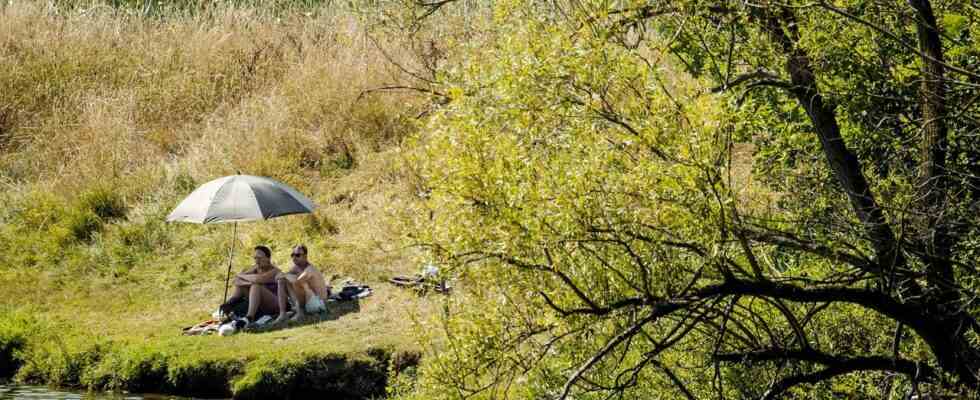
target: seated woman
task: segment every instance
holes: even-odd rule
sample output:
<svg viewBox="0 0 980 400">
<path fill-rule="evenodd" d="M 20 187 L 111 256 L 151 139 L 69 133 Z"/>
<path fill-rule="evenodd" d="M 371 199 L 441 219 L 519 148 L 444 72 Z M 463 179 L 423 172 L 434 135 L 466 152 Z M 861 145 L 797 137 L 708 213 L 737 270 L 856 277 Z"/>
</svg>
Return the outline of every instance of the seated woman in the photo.
<svg viewBox="0 0 980 400">
<path fill-rule="evenodd" d="M 271 264 L 271 250 L 265 246 L 255 246 L 253 258 L 256 264 L 244 272 L 236 275 L 233 282 L 234 290 L 231 296 L 220 308 L 226 316 L 235 305 L 247 299 L 248 303 L 248 310 L 245 317 L 251 324 L 258 315 L 271 315 L 277 312 L 282 314 L 286 311 L 280 308 L 281 303 L 278 298 L 279 290 L 276 277 L 282 273 L 275 265 Z"/>
<path fill-rule="evenodd" d="M 305 245 L 294 246 L 291 256 L 293 265 L 289 272 L 277 276 L 279 292 L 278 294 L 280 314 L 275 323 L 282 322 L 286 317 L 285 311 L 287 307 L 287 296 L 293 300 L 297 306 L 293 320 L 302 320 L 307 313 L 315 313 L 325 310 L 325 302 L 329 296 L 330 289 L 320 271 L 308 261 L 308 251 Z"/>
</svg>

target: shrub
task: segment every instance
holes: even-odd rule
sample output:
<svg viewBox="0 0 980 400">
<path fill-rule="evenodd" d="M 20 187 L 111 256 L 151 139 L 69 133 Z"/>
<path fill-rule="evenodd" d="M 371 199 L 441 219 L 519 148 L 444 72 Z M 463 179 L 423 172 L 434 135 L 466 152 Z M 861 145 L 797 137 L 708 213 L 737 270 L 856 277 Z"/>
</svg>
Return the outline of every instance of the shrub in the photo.
<svg viewBox="0 0 980 400">
<path fill-rule="evenodd" d="M 188 194 L 192 191 L 197 187 L 197 183 L 191 175 L 184 170 L 176 175 L 173 179 L 173 188 L 176 193 L 186 193 Z"/>
<path fill-rule="evenodd" d="M 4 378 L 12 376 L 17 371 L 20 366 L 22 361 L 18 354 L 23 347 L 26 340 L 25 336 L 28 329 L 27 321 L 21 318 L 12 318 L 7 313 L 8 317 L 0 320 L 0 378 Z"/>
<path fill-rule="evenodd" d="M 79 241 L 88 242 L 92 240 L 94 233 L 101 231 L 103 224 L 103 220 L 93 212 L 88 210 L 76 210 L 66 215 L 65 224 L 71 234 L 71 237 Z"/>
<path fill-rule="evenodd" d="M 128 209 L 123 198 L 117 192 L 106 187 L 98 187 L 84 193 L 79 200 L 79 208 L 83 210 L 89 210 L 104 221 L 109 222 L 119 219 L 125 218 Z"/>
</svg>

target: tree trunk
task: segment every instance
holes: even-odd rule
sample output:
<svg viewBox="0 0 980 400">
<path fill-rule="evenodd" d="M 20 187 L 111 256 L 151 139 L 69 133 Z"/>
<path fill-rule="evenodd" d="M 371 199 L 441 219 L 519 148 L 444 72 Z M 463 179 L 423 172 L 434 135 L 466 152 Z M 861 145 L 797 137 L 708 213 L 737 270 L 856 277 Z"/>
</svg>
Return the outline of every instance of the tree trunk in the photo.
<svg viewBox="0 0 980 400">
<path fill-rule="evenodd" d="M 922 112 L 922 130 L 919 194 L 922 201 L 921 235 L 930 263 L 927 273 L 928 282 L 932 288 L 938 290 L 943 301 L 951 302 L 959 299 L 952 291 L 955 279 L 950 261 L 952 241 L 944 216 L 947 182 L 946 163 L 948 127 L 947 122 L 944 55 L 935 16 L 928 0 L 908 0 L 917 13 L 916 25 L 922 62 L 922 82 L 920 90 L 920 104 Z"/>
<path fill-rule="evenodd" d="M 912 279 L 903 280 L 899 289 L 918 299 L 917 315 L 908 319 L 909 325 L 929 346 L 941 369 L 955 376 L 960 383 L 975 389 L 978 385 L 977 372 L 980 368 L 980 351 L 968 341 L 966 333 L 976 325 L 974 318 L 950 304 L 956 297 L 949 261 L 949 242 L 937 208 L 941 208 L 945 195 L 944 170 L 947 128 L 945 122 L 944 91 L 942 79 L 927 79 L 923 85 L 923 113 L 927 115 L 922 148 L 925 153 L 923 167 L 925 175 L 921 186 L 927 195 L 928 208 L 934 216 L 930 221 L 933 234 L 930 241 L 932 255 L 942 258 L 932 263 L 928 276 L 931 288 L 941 287 L 940 296 L 921 296 L 922 288 Z M 894 284 L 890 278 L 895 269 L 906 267 L 907 262 L 882 210 L 876 202 L 856 156 L 845 146 L 833 108 L 826 104 L 818 89 L 812 67 L 805 51 L 798 47 L 794 38 L 798 36 L 795 18 L 791 11 L 783 9 L 776 15 L 769 13 L 760 16 L 763 27 L 787 55 L 786 66 L 792 85 L 789 90 L 805 110 L 816 132 L 830 167 L 848 197 L 872 244 L 876 254 L 877 270 L 871 272 L 879 276 L 888 284 Z M 941 77 L 943 73 L 941 47 L 930 8 L 928 14 L 931 19 L 924 19 L 925 41 L 931 59 L 925 68 L 931 76 Z M 927 6 L 926 0 L 911 0 Z"/>
</svg>

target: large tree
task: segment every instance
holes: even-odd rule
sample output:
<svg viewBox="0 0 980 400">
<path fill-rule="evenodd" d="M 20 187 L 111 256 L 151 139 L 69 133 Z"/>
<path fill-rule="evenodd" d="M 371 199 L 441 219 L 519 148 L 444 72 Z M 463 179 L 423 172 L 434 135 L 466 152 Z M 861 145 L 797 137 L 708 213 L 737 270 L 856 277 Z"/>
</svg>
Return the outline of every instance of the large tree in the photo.
<svg viewBox="0 0 980 400">
<path fill-rule="evenodd" d="M 975 395 L 980 387 L 980 333 L 976 260 L 980 181 L 980 46 L 980 9 L 969 1 L 818 1 L 808 2 L 497 1 L 486 16 L 493 29 L 474 39 L 469 60 L 437 71 L 431 83 L 445 99 L 413 146 L 412 160 L 426 202 L 415 215 L 413 238 L 462 279 L 466 290 L 448 301 L 435 351 L 424 364 L 420 383 L 450 397 L 634 398 L 659 393 L 667 397 L 774 397 L 795 393 L 858 393 L 889 398 L 922 392 Z M 421 15 L 432 18 L 453 1 L 423 2 Z"/>
</svg>

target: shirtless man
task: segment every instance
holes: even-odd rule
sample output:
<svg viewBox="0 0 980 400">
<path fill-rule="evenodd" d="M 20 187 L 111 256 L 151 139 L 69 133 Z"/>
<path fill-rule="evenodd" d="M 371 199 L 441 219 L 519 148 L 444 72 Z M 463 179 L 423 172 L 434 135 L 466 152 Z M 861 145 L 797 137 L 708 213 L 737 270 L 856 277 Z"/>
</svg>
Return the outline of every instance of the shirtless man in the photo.
<svg viewBox="0 0 980 400">
<path fill-rule="evenodd" d="M 243 272 L 236 275 L 233 281 L 234 289 L 232 296 L 219 308 L 227 315 L 234 305 L 246 299 L 248 300 L 248 310 L 245 318 L 252 323 L 258 314 L 270 315 L 280 311 L 280 315 L 284 310 L 279 309 L 280 301 L 276 298 L 279 292 L 276 277 L 282 273 L 275 265 L 271 264 L 271 250 L 265 246 L 255 246 L 253 258 L 255 265 Z"/>
<path fill-rule="evenodd" d="M 286 318 L 286 306 L 287 296 L 292 299 L 297 306 L 295 315 L 292 320 L 297 321 L 305 318 L 306 314 L 325 310 L 325 302 L 329 296 L 330 290 L 321 272 L 308 261 L 308 251 L 306 246 L 301 244 L 294 247 L 291 254 L 293 266 L 287 273 L 281 273 L 276 276 L 278 283 L 278 297 L 280 314 L 275 323 L 283 322 Z"/>
</svg>

